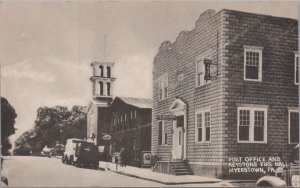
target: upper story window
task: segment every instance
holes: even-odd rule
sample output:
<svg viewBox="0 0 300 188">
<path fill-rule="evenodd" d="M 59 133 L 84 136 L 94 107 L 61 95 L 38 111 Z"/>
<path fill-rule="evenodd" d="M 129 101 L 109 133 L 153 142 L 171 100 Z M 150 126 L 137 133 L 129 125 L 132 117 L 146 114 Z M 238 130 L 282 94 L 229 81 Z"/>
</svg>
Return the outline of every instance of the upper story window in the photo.
<svg viewBox="0 0 300 188">
<path fill-rule="evenodd" d="M 288 126 L 289 125 L 288 129 L 289 135 L 289 143 L 291 144 L 295 144 L 299 143 L 299 114 L 298 110 L 289 110 L 289 122 Z"/>
<path fill-rule="evenodd" d="M 103 95 L 104 91 L 103 93 L 104 89 L 103 91 L 103 82 L 100 81 L 99 84 L 100 89 L 99 87 L 100 91 L 100 95 Z"/>
<path fill-rule="evenodd" d="M 107 95 L 110 96 L 111 94 L 111 85 L 108 81 L 106 84 L 107 90 Z"/>
<path fill-rule="evenodd" d="M 160 91 L 159 89 L 160 93 L 159 93 L 160 95 L 160 99 L 162 100 L 166 98 L 168 98 L 168 77 L 169 76 L 165 75 L 161 77 L 160 82 Z"/>
<path fill-rule="evenodd" d="M 106 68 L 107 73 L 107 77 L 110 78 L 111 76 L 111 69 L 108 65 Z"/>
<path fill-rule="evenodd" d="M 267 109 L 265 108 L 240 107 L 239 107 L 238 110 L 238 123 L 237 121 L 238 129 L 238 142 L 251 143 L 266 143 L 267 141 Z"/>
<path fill-rule="evenodd" d="M 104 68 L 101 64 L 99 67 L 100 71 L 100 76 L 103 77 L 104 75 Z"/>
<path fill-rule="evenodd" d="M 297 86 L 299 83 L 299 77 L 298 64 L 299 66 L 298 58 L 298 54 L 295 54 L 294 67 L 294 82 Z"/>
<path fill-rule="evenodd" d="M 197 60 L 196 63 L 196 87 L 198 87 L 206 84 L 211 82 L 211 80 L 207 80 L 207 82 L 204 78 L 205 76 L 205 68 L 204 61 L 203 59 L 201 60 Z"/>
<path fill-rule="evenodd" d="M 248 46 L 244 45 L 244 80 L 255 81 L 262 81 L 262 47 Z"/>
<path fill-rule="evenodd" d="M 196 112 L 196 120 L 195 141 L 199 143 L 205 142 L 209 142 L 210 140 L 210 128 L 211 130 L 210 112 L 211 111 L 208 110 L 204 111 Z"/>
</svg>

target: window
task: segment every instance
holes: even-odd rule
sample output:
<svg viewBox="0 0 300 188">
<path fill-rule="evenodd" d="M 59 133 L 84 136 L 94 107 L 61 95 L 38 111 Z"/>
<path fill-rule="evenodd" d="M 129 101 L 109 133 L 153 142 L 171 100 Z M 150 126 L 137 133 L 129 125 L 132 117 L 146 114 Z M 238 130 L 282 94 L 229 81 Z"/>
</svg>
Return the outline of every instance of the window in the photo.
<svg viewBox="0 0 300 188">
<path fill-rule="evenodd" d="M 239 107 L 238 110 L 238 124 L 237 122 L 238 128 L 238 140 L 239 142 L 243 142 L 266 143 L 267 141 L 267 109 L 265 108 L 255 108 Z"/>
<path fill-rule="evenodd" d="M 204 80 L 205 74 L 205 69 L 204 60 L 200 60 L 196 61 L 196 87 L 204 85 L 211 82 L 211 80 L 207 80 L 207 81 Z"/>
<path fill-rule="evenodd" d="M 100 81 L 99 83 L 100 89 L 100 95 L 103 95 L 103 82 Z"/>
<path fill-rule="evenodd" d="M 160 99 L 162 100 L 166 98 L 168 98 L 168 78 L 165 74 L 165 76 L 161 77 L 160 82 L 160 88 L 159 92 L 160 90 L 159 96 L 160 94 Z"/>
<path fill-rule="evenodd" d="M 262 48 L 260 47 L 254 47 L 244 46 L 244 80 L 257 81 L 261 81 L 262 79 Z"/>
<path fill-rule="evenodd" d="M 158 123 L 159 127 L 158 138 L 158 145 L 166 145 L 167 143 L 167 135 L 164 130 L 164 123 L 163 121 L 159 121 Z"/>
<path fill-rule="evenodd" d="M 104 72 L 104 68 L 101 64 L 99 67 L 100 71 L 100 77 L 103 77 L 104 76 L 103 72 L 104 74 L 103 70 Z"/>
<path fill-rule="evenodd" d="M 110 90 L 111 86 L 109 82 L 106 83 L 107 87 L 107 95 L 110 96 L 111 94 L 110 95 Z"/>
<path fill-rule="evenodd" d="M 298 64 L 299 66 L 298 58 L 298 54 L 295 54 L 295 63 L 294 67 L 295 65 L 294 71 L 295 69 L 294 74 L 294 81 L 297 86 L 299 83 L 299 77 Z"/>
<path fill-rule="evenodd" d="M 135 120 L 137 116 L 137 113 L 135 109 L 134 114 Z"/>
<path fill-rule="evenodd" d="M 124 116 L 124 120 L 127 121 L 127 116 L 125 112 Z"/>
<path fill-rule="evenodd" d="M 176 119 L 176 123 L 177 121 L 176 126 L 179 127 L 183 127 L 184 125 L 184 116 L 183 115 L 181 116 L 177 116 Z"/>
<path fill-rule="evenodd" d="M 108 65 L 106 68 L 107 72 L 107 77 L 110 78 L 111 76 L 111 69 Z"/>
<path fill-rule="evenodd" d="M 131 119 L 133 119 L 133 112 L 131 110 Z"/>
<path fill-rule="evenodd" d="M 164 133 L 164 145 L 167 145 L 167 133 Z"/>
<path fill-rule="evenodd" d="M 298 110 L 289 110 L 289 125 L 288 129 L 289 133 L 289 143 L 291 144 L 295 143 L 299 143 L 299 114 Z"/>
<path fill-rule="evenodd" d="M 210 140 L 210 129 L 211 125 L 210 120 L 210 111 L 202 111 L 200 112 L 196 112 L 196 126 L 195 137 L 195 141 L 200 143 L 203 142 L 209 142 Z"/>
</svg>

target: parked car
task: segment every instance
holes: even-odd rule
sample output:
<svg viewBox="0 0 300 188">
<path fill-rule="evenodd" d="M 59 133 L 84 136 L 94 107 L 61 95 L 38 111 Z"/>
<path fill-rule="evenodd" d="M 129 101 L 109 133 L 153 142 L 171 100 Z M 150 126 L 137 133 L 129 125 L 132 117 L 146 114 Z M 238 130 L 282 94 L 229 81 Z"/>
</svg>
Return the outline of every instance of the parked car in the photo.
<svg viewBox="0 0 300 188">
<path fill-rule="evenodd" d="M 49 148 L 46 146 L 42 149 L 41 154 L 42 156 L 46 156 L 51 157 L 54 150 L 54 148 Z"/>
<path fill-rule="evenodd" d="M 261 178 L 257 181 L 256 186 L 261 186 L 265 187 L 269 186 L 276 187 L 285 187 L 290 186 L 295 187 L 299 187 L 299 144 L 295 147 L 294 147 L 290 154 L 290 158 L 289 162 L 285 162 L 283 161 L 286 165 L 282 167 L 279 167 L 276 169 L 275 176 L 265 176 Z"/>
<path fill-rule="evenodd" d="M 95 169 L 97 169 L 99 164 L 99 154 L 97 146 L 92 142 L 80 139 L 68 139 L 65 148 L 64 154 L 62 158 L 62 162 L 67 164 L 71 164 L 80 167 L 91 167 Z"/>
<path fill-rule="evenodd" d="M 26 146 L 22 147 L 19 147 L 14 149 L 13 151 L 13 155 L 15 155 L 28 156 L 32 154 L 32 152 L 30 148 L 28 147 L 24 147 Z"/>
</svg>

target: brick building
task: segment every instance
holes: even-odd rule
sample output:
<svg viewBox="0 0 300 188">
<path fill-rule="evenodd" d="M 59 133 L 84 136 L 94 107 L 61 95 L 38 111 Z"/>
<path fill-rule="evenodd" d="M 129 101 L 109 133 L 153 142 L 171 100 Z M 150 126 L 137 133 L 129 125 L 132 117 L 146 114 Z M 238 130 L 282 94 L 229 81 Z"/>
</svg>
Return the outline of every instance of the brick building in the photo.
<svg viewBox="0 0 300 188">
<path fill-rule="evenodd" d="M 98 146 L 104 146 L 104 152 L 103 157 L 110 161 L 114 159 L 114 156 L 119 153 L 122 147 L 128 150 L 130 160 L 128 161 L 129 165 L 140 166 L 142 165 L 142 158 L 143 152 L 150 152 L 151 148 L 151 125 L 152 103 L 152 99 L 117 97 L 113 98 L 113 82 L 116 80 L 113 76 L 113 69 L 114 63 L 102 62 L 94 62 L 90 65 L 93 67 L 93 75 L 90 79 L 92 82 L 92 90 L 93 96 L 87 107 L 87 138 L 93 141 Z M 104 139 L 105 135 L 109 135 L 111 138 L 110 140 Z"/>
<path fill-rule="evenodd" d="M 127 149 L 129 155 L 128 158 L 131 159 L 127 162 L 131 165 L 136 166 L 142 166 L 142 152 L 151 152 L 151 126 L 152 104 L 152 99 L 136 98 L 120 97 L 116 97 L 110 107 L 111 115 L 112 122 L 110 128 L 110 134 L 112 138 L 110 146 L 110 155 L 118 154 L 123 146 L 123 148 Z"/>
<path fill-rule="evenodd" d="M 298 87 L 298 20 L 243 12 L 231 10 L 222 10 L 218 12 L 207 10 L 198 19 L 193 30 L 180 32 L 175 42 L 166 41 L 162 43 L 154 60 L 153 75 L 153 99 L 152 124 L 152 155 L 158 155 L 160 159 L 154 170 L 162 172 L 171 172 L 163 169 L 170 168 L 170 161 L 183 160 L 190 168 L 193 174 L 224 178 L 230 178 L 235 176 L 229 171 L 228 162 L 228 157 L 271 156 L 277 156 L 281 152 L 284 158 L 288 158 L 289 150 L 299 142 Z"/>
</svg>

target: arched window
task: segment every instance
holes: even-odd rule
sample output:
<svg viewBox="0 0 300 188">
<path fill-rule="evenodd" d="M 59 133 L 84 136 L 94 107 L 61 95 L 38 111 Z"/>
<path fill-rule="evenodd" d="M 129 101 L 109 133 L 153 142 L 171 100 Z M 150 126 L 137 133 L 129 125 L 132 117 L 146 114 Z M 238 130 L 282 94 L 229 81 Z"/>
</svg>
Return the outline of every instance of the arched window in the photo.
<svg viewBox="0 0 300 188">
<path fill-rule="evenodd" d="M 111 76 L 111 68 L 108 66 L 106 67 L 107 71 L 107 77 L 110 78 Z"/>
<path fill-rule="evenodd" d="M 109 82 L 106 83 L 107 87 L 107 95 L 110 96 L 111 95 L 110 92 L 110 88 L 111 86 Z"/>
<path fill-rule="evenodd" d="M 104 73 L 103 75 L 104 71 L 104 68 L 101 64 L 99 67 L 100 71 L 100 76 L 103 77 Z"/>
<path fill-rule="evenodd" d="M 99 83 L 100 89 L 100 95 L 103 95 L 103 82 L 100 81 Z"/>
</svg>

